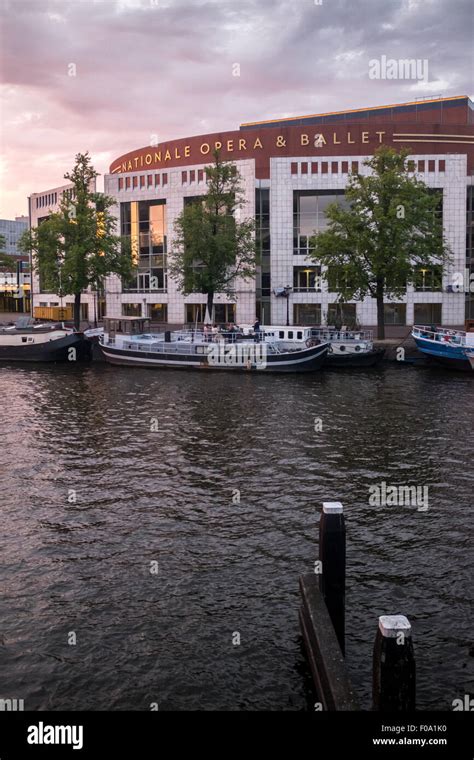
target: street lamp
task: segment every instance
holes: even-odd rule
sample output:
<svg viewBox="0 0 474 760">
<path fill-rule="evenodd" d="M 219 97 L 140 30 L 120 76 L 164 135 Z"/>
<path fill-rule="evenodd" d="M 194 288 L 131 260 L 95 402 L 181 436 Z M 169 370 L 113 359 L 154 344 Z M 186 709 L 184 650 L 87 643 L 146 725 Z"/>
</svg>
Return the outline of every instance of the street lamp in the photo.
<svg viewBox="0 0 474 760">
<path fill-rule="evenodd" d="M 290 325 L 289 316 L 289 299 L 290 293 L 292 289 L 290 285 L 286 285 L 284 289 L 285 291 L 285 295 L 287 303 L 286 312 L 286 325 L 288 326 Z"/>
</svg>

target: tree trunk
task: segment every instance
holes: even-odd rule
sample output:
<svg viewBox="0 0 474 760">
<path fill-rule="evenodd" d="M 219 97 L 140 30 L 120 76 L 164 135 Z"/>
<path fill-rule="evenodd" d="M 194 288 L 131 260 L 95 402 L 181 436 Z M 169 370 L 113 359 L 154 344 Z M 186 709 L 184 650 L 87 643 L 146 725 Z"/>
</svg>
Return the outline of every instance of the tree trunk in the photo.
<svg viewBox="0 0 474 760">
<path fill-rule="evenodd" d="M 74 326 L 76 330 L 80 330 L 80 316 L 81 296 L 81 292 L 75 294 L 74 301 Z"/>
<path fill-rule="evenodd" d="M 213 309 L 214 292 L 208 292 L 207 295 L 207 307 L 209 315 L 210 318 L 212 323 L 214 323 L 212 311 Z"/>
<path fill-rule="evenodd" d="M 377 318 L 377 337 L 382 340 L 385 339 L 384 309 L 384 280 L 378 277 L 376 285 Z"/>
</svg>

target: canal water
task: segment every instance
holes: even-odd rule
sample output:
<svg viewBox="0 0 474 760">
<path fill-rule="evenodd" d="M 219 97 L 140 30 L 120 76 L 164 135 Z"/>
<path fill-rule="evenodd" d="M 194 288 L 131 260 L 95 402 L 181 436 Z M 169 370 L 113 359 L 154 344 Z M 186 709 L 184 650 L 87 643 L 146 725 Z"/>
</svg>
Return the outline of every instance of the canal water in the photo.
<svg viewBox="0 0 474 760">
<path fill-rule="evenodd" d="M 307 710 L 313 707 L 298 631 L 298 575 L 313 571 L 317 553 L 318 513 L 323 500 L 343 501 L 347 526 L 347 662 L 363 706 L 370 707 L 372 646 L 379 614 L 402 613 L 412 622 L 417 663 L 418 705 L 421 709 L 451 709 L 452 700 L 472 692 L 473 641 L 469 599 L 472 583 L 474 379 L 466 375 L 393 366 L 369 371 L 324 372 L 310 376 L 265 376 L 113 368 L 102 364 L 66 366 L 4 367 L 0 370 L 1 504 L 0 697 L 25 699 L 25 709 L 79 710 L 158 709 Z M 428 486 L 429 507 L 369 505 L 369 486 L 379 484 Z"/>
</svg>

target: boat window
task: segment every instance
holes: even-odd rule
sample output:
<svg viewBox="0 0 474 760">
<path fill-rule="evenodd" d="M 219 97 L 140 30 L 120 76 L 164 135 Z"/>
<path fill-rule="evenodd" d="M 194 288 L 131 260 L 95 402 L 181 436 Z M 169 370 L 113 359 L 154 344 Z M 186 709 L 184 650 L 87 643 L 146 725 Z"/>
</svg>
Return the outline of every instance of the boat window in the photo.
<svg viewBox="0 0 474 760">
<path fill-rule="evenodd" d="M 288 333 L 288 337 L 289 339 L 293 339 L 293 331 L 289 331 Z"/>
<path fill-rule="evenodd" d="M 285 331 L 279 331 L 279 338 L 282 339 L 285 337 L 284 332 Z"/>
<path fill-rule="evenodd" d="M 25 343 L 27 342 L 27 338 L 26 337 L 22 337 L 22 342 Z"/>
<path fill-rule="evenodd" d="M 297 339 L 301 340 L 303 336 L 302 331 L 298 331 L 297 334 Z"/>
</svg>

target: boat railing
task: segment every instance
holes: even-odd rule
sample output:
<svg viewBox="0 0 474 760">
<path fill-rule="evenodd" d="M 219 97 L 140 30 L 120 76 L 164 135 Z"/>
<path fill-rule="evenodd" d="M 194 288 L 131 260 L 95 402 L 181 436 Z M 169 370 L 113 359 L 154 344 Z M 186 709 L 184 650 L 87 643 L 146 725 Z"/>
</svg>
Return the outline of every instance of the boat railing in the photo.
<svg viewBox="0 0 474 760">
<path fill-rule="evenodd" d="M 439 342 L 448 342 L 457 345 L 466 345 L 466 334 L 465 332 L 453 329 L 430 326 L 414 325 L 412 331 L 412 336 Z"/>
<path fill-rule="evenodd" d="M 373 331 L 369 330 L 340 330 L 320 328 L 311 328 L 311 334 L 313 338 L 317 338 L 323 341 L 333 342 L 340 341 L 342 342 L 373 341 Z"/>
</svg>

